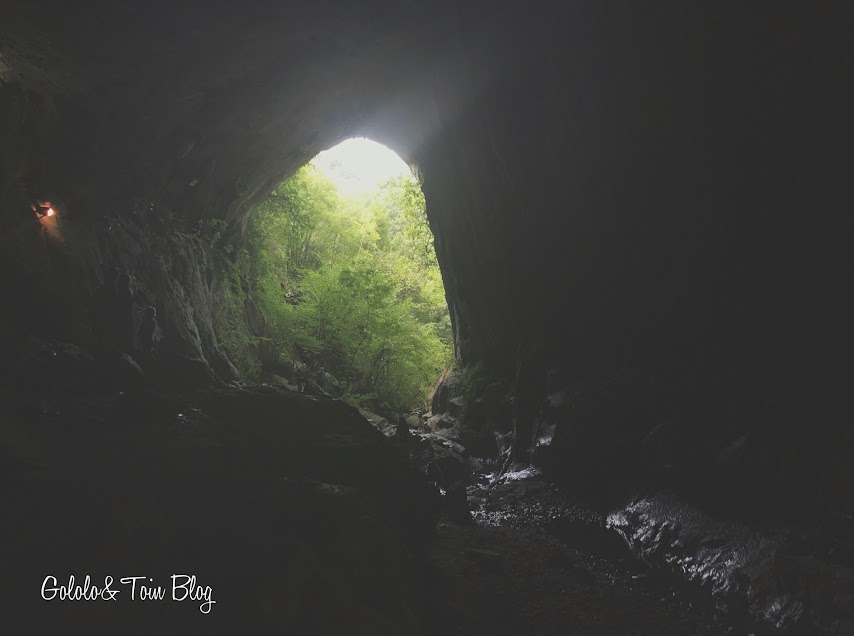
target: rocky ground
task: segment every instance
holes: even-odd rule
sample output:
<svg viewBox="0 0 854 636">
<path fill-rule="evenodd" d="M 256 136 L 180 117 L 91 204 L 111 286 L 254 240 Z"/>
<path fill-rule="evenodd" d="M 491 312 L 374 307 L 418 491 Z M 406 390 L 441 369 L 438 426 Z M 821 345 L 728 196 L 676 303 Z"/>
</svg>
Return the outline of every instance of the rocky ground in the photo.
<svg viewBox="0 0 854 636">
<path fill-rule="evenodd" d="M 561 634 L 644 635 L 851 634 L 854 580 L 838 545 L 819 552 L 815 539 L 718 521 L 661 496 L 637 500 L 616 511 L 597 510 L 554 484 L 535 468 L 500 472 L 502 457 L 474 459 L 451 428 L 414 430 L 404 437 L 382 417 L 362 412 L 326 395 L 301 396 L 287 386 L 227 385 L 170 391 L 149 382 L 130 358 L 100 358 L 63 342 L 6 348 L 0 393 L 0 453 L 2 576 L 2 634 L 80 633 L 173 634 L 202 633 L 556 635 Z M 215 605 L 201 614 L 201 602 L 131 601 L 127 588 L 118 602 L 47 602 L 38 593 L 46 576 L 103 582 L 105 577 L 149 576 L 151 586 L 168 585 L 171 574 L 197 575 L 201 591 L 209 585 Z"/>
<path fill-rule="evenodd" d="M 854 634 L 850 620 L 854 587 L 850 568 L 827 565 L 827 559 L 815 556 L 816 539 L 810 541 L 811 557 L 801 538 L 800 552 L 794 554 L 796 532 L 751 530 L 739 524 L 712 520 L 684 505 L 666 499 L 637 501 L 616 514 L 604 515 L 551 483 L 535 468 L 502 475 L 474 475 L 481 482 L 468 488 L 472 517 L 470 525 L 441 521 L 433 550 L 434 584 L 442 611 L 436 614 L 436 633 L 483 634 L 623 634 L 648 635 Z M 642 521 L 640 512 L 650 509 L 667 514 L 664 523 L 651 512 Z M 624 540 L 628 526 L 641 536 Z"/>
<path fill-rule="evenodd" d="M 328 398 L 300 396 L 285 389 L 260 386 L 228 386 L 171 392 L 126 378 L 123 388 L 111 365 L 69 345 L 43 342 L 39 348 L 7 353 L 0 391 L 0 543 L 2 555 L 0 634 L 189 634 L 255 634 L 420 633 L 423 622 L 420 568 L 435 521 L 427 481 L 407 464 L 406 457 L 352 408 Z M 45 577 L 55 576 L 63 586 L 73 574 L 81 585 L 87 575 L 102 587 L 108 575 L 122 592 L 115 601 L 48 601 L 39 595 Z M 200 599 L 170 602 L 172 574 L 197 575 L 199 591 L 210 586 L 215 605 L 204 615 Z M 138 576 L 167 591 L 167 600 L 135 601 L 118 578 Z"/>
<path fill-rule="evenodd" d="M 673 585 L 635 560 L 617 536 L 606 529 L 603 516 L 546 482 L 534 469 L 509 475 L 491 489 L 480 486 L 470 487 L 474 509 L 472 524 L 440 523 L 433 553 L 435 589 L 441 590 L 442 611 L 436 614 L 436 633 L 465 634 L 496 634 L 707 635 L 751 633 L 723 623 L 711 608 L 683 596 Z"/>
<path fill-rule="evenodd" d="M 434 391 L 430 413 L 413 422 L 415 429 L 408 443 L 411 458 L 417 466 L 440 463 L 446 489 L 457 479 L 467 484 L 467 506 L 471 511 L 471 523 L 446 523 L 440 526 L 434 559 L 468 608 L 500 598 L 501 612 L 468 613 L 448 598 L 446 629 L 474 633 L 519 633 L 686 634 L 854 634 L 854 520 L 843 514 L 807 528 L 755 516 L 751 522 L 712 513 L 677 496 L 651 491 L 631 499 L 593 507 L 576 494 L 558 486 L 537 468 L 513 463 L 505 432 L 512 396 L 488 390 L 470 406 L 460 395 L 459 379 L 445 378 Z M 460 502 L 445 506 L 450 517 L 460 521 Z M 485 457 L 472 457 L 467 447 L 488 451 Z"/>
<path fill-rule="evenodd" d="M 432 583 L 442 590 L 436 614 L 432 615 L 434 634 L 516 634 L 547 635 L 570 634 L 626 635 L 630 634 L 705 635 L 728 633 L 702 612 L 693 615 L 691 605 L 681 602 L 665 585 L 644 583 L 645 574 L 630 574 L 631 568 L 621 569 L 618 564 L 574 549 L 546 534 L 540 532 L 480 526 L 466 527 L 450 523 L 441 523 L 433 554 L 435 568 Z"/>
</svg>

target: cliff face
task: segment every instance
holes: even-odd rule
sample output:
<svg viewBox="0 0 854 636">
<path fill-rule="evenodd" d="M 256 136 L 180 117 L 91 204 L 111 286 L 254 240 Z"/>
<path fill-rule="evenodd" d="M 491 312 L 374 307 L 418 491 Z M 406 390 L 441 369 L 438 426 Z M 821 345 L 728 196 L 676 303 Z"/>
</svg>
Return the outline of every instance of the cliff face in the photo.
<svg viewBox="0 0 854 636">
<path fill-rule="evenodd" d="M 348 136 L 365 135 L 387 144 L 416 166 L 423 183 L 460 355 L 517 381 L 517 450 L 524 457 L 534 438 L 547 442 L 536 451 L 545 462 L 616 494 L 643 481 L 680 486 L 729 502 L 736 494 L 749 503 L 789 501 L 836 510 L 851 504 L 841 460 L 852 447 L 846 392 L 851 380 L 852 316 L 845 290 L 853 272 L 852 240 L 850 45 L 851 9 L 839 3 L 815 10 L 780 2 L 770 10 L 663 2 L 651 7 L 621 1 L 522 7 L 515 3 L 328 2 L 292 3 L 195 4 L 90 3 L 84 11 L 55 2 L 22 4 L 0 31 L 6 139 L 2 168 L 5 236 L 24 233 L 24 193 L 61 200 L 65 219 L 84 238 L 103 216 L 128 216 L 134 197 L 170 210 L 187 228 L 200 219 L 225 219 L 230 240 L 240 240 L 243 220 L 272 187 L 313 155 Z M 61 307 L 82 303 L 107 261 L 97 256 L 73 278 L 80 291 Z M 203 323 L 195 350 L 210 358 L 216 335 Z M 5 266 L 7 287 L 20 281 L 16 260 Z M 135 276 L 151 278 L 151 266 L 140 261 Z"/>
</svg>

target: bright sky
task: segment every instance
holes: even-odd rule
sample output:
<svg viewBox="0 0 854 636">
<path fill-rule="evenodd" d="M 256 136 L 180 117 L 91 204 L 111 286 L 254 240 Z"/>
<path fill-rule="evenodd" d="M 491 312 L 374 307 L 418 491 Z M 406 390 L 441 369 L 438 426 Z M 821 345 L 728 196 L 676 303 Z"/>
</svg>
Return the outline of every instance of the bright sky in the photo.
<svg viewBox="0 0 854 636">
<path fill-rule="evenodd" d="M 393 151 L 383 145 L 365 138 L 356 138 L 347 140 L 320 154 L 311 162 L 328 176 L 344 195 L 358 195 L 374 189 L 390 178 L 402 175 L 410 176 L 411 172 L 407 164 Z"/>
</svg>

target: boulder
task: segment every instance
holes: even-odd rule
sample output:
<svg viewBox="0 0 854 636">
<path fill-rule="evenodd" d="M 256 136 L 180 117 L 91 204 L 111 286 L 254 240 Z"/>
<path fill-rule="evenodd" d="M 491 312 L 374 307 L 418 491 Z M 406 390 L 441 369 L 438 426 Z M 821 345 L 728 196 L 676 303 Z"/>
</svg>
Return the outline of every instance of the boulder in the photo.
<svg viewBox="0 0 854 636">
<path fill-rule="evenodd" d="M 446 414 L 441 417 L 437 423 L 437 428 L 441 430 L 442 429 L 455 429 L 458 425 L 458 420 L 448 414 Z"/>
<path fill-rule="evenodd" d="M 324 372 L 323 377 L 323 382 L 322 386 L 323 390 L 331 396 L 338 398 L 345 394 L 345 385 L 328 372 Z"/>
<path fill-rule="evenodd" d="M 466 399 L 462 396 L 457 396 L 448 400 L 447 411 L 453 418 L 461 418 L 466 406 Z"/>
<path fill-rule="evenodd" d="M 416 413 L 412 413 L 406 416 L 406 420 L 411 430 L 418 429 L 423 425 L 421 417 Z"/>
<path fill-rule="evenodd" d="M 458 421 L 447 413 L 440 415 L 436 415 L 432 417 L 427 421 L 427 425 L 430 430 L 434 432 L 451 429 L 456 430 L 458 425 Z"/>
<path fill-rule="evenodd" d="M 442 435 L 434 433 L 414 433 L 412 436 L 411 455 L 413 462 L 425 472 L 430 480 L 435 482 L 439 486 L 446 489 L 455 483 L 460 482 L 467 484 L 471 482 L 472 473 L 469 452 L 459 443 Z"/>
</svg>

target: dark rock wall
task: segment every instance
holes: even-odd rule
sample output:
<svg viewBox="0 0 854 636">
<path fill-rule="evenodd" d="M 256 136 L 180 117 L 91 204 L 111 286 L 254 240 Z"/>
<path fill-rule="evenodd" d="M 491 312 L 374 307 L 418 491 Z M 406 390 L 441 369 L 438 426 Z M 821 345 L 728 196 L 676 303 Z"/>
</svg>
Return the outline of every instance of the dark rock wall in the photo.
<svg viewBox="0 0 854 636">
<path fill-rule="evenodd" d="M 846 3 L 749 5 L 742 3 L 614 2 L 567 4 L 372 2 L 197 4 L 91 3 L 85 11 L 56 4 L 18 19 L 50 37 L 52 56 L 75 69 L 74 88 L 53 91 L 55 143 L 48 158 L 25 142 L 7 163 L 26 176 L 66 198 L 70 214 L 86 215 L 128 194 L 149 196 L 188 218 L 226 218 L 239 241 L 240 221 L 274 184 L 318 151 L 349 135 L 368 134 L 415 162 L 423 181 L 461 358 L 517 380 L 517 444 L 525 451 L 542 427 L 555 432 L 547 454 L 555 466 L 616 493 L 643 483 L 681 484 L 724 500 L 741 493 L 749 502 L 797 500 L 810 512 L 852 444 L 846 393 L 851 381 L 852 319 L 846 292 L 852 273 L 850 76 L 852 10 Z M 548 396 L 561 393 L 560 408 L 542 408 Z"/>
<path fill-rule="evenodd" d="M 828 474 L 841 471 L 852 440 L 844 419 L 852 340 L 844 325 L 853 317 L 841 290 L 852 271 L 850 159 L 845 148 L 852 138 L 846 114 L 852 97 L 844 79 L 853 66 L 842 25 L 850 25 L 851 12 L 837 4 L 807 18 L 786 4 L 769 14 L 750 9 L 620 7 L 606 4 L 572 13 L 551 37 L 519 37 L 529 54 L 503 70 L 451 132 L 454 143 L 445 143 L 422 165 L 440 253 L 450 265 L 446 282 L 456 315 L 461 353 L 517 374 L 517 444 L 530 444 L 528 421 L 544 411 L 541 429 L 557 423 L 550 457 L 576 479 L 606 486 L 655 483 L 701 491 L 725 506 L 792 508 L 792 503 L 814 502 Z M 562 393 L 572 396 L 565 407 L 549 414 L 546 397 Z"/>
</svg>

